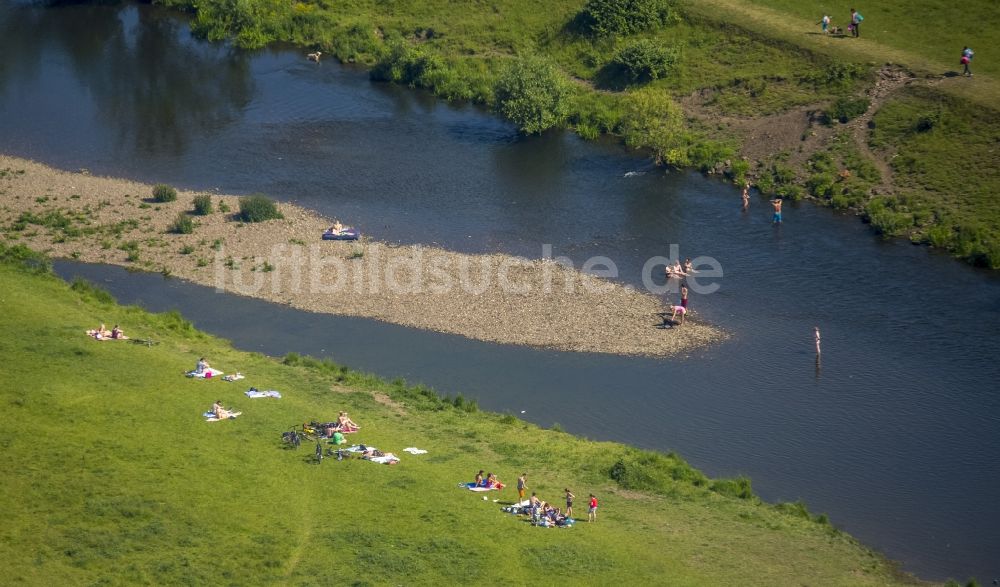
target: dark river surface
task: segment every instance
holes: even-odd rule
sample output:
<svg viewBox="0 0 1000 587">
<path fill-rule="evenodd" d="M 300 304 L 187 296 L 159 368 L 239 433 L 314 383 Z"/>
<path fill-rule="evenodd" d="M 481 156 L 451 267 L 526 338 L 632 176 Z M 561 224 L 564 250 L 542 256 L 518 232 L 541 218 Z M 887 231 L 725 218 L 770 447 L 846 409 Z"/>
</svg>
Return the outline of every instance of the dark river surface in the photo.
<svg viewBox="0 0 1000 587">
<path fill-rule="evenodd" d="M 638 284 L 645 261 L 677 244 L 682 256 L 708 255 L 718 260 L 725 273 L 718 293 L 691 296 L 697 315 L 731 332 L 730 342 L 677 359 L 628 358 L 497 345 L 358 319 L 309 314 L 153 275 L 60 262 L 62 276 L 85 275 L 128 303 L 140 302 L 154 310 L 177 308 L 201 328 L 231 339 L 240 347 L 278 356 L 294 350 L 474 398 L 486 409 L 511 412 L 547 427 L 556 421 L 571 433 L 678 452 L 712 476 L 750 475 L 756 491 L 769 500 L 804 500 L 809 507 L 924 578 L 1000 577 L 1000 278 L 907 243 L 879 241 L 858 219 L 808 205 L 788 206 L 782 227 L 771 227 L 766 201 L 755 198 L 749 214 L 740 214 L 738 192 L 731 186 L 687 172 L 665 173 L 611 143 L 587 143 L 565 132 L 521 139 L 509 125 L 474 107 L 449 105 L 418 91 L 370 82 L 365 73 L 329 63 L 311 64 L 295 49 L 246 53 L 192 39 L 185 22 L 149 7 L 80 5 L 55 8 L 12 2 L 0 4 L 0 152 L 39 160 L 59 168 L 228 193 L 260 192 L 341 218 L 379 240 L 435 244 L 456 250 L 541 256 L 543 244 L 579 263 L 595 254 L 613 259 L 626 283 Z M 823 329 L 822 368 L 813 360 L 812 326 Z"/>
</svg>

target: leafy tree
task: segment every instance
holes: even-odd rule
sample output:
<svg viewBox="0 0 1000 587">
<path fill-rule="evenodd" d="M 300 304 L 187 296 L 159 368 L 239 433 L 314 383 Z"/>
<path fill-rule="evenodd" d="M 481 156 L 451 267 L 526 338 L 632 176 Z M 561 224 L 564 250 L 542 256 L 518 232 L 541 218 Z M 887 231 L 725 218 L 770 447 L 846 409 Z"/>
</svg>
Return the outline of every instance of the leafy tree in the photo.
<svg viewBox="0 0 1000 587">
<path fill-rule="evenodd" d="M 554 67 L 538 58 L 520 58 L 515 61 L 501 74 L 494 88 L 496 110 L 506 118 L 516 124 L 521 131 L 527 134 L 536 134 L 563 122 L 568 112 L 568 87 Z"/>
<path fill-rule="evenodd" d="M 629 92 L 624 100 L 624 110 L 622 125 L 626 143 L 631 147 L 652 149 L 659 163 L 678 164 L 686 160 L 686 146 L 684 142 L 684 121 L 682 111 L 665 92 L 648 89 Z"/>
</svg>

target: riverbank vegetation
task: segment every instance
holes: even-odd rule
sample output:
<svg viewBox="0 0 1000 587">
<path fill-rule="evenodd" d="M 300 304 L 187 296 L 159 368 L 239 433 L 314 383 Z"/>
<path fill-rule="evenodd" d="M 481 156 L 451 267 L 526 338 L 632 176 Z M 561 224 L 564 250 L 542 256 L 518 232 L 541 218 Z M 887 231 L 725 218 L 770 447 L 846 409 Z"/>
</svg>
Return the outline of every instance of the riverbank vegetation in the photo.
<svg viewBox="0 0 1000 587">
<path fill-rule="evenodd" d="M 117 305 L 109 294 L 81 280 L 69 285 L 51 275 L 47 259 L 25 247 L 0 244 L 0 329 L 25 335 L 0 337 L 6 368 L 0 398 L 7 415 L 0 421 L 5 457 L 0 465 L 0 488 L 8 496 L 0 538 L 0 572 L 12 583 L 202 584 L 222 581 L 233 584 L 455 584 L 488 572 L 491 581 L 548 584 L 554 575 L 577 584 L 608 584 L 626 578 L 649 584 L 834 585 L 915 585 L 886 561 L 799 504 L 761 503 L 745 478 L 711 480 L 675 456 L 577 438 L 558 430 L 543 430 L 510 414 L 485 413 L 463 396 L 443 397 L 425 387 L 387 381 L 328 362 L 291 354 L 281 359 L 237 351 L 228 343 L 200 332 L 175 312 L 156 314 Z M 598 522 L 567 529 L 539 529 L 499 509 L 515 495 L 509 488 L 488 498 L 456 487 L 486 467 L 510 485 L 526 470 L 530 490 L 557 504 L 566 486 L 582 497 L 595 492 L 601 504 Z M 339 410 L 347 410 L 363 429 L 350 438 L 403 456 L 399 465 L 383 466 L 360 460 L 312 462 L 312 444 L 293 451 L 282 447 L 280 433 L 305 420 L 333 420 Z M 247 374 L 242 382 L 186 379 L 183 375 L 202 355 L 224 371 Z M 119 323 L 136 343 L 89 339 L 83 331 L 102 323 Z M 201 414 L 217 399 L 244 413 L 238 419 L 206 424 Z M 281 391 L 282 399 L 248 399 L 243 392 L 250 386 Z M 418 457 L 400 451 L 411 445 L 429 451 Z"/>
<path fill-rule="evenodd" d="M 249 49 L 284 40 L 371 68 L 373 78 L 425 88 L 448 100 L 471 100 L 493 108 L 530 134 L 554 127 L 569 127 L 588 139 L 607 134 L 620 136 L 627 145 L 650 151 L 659 163 L 723 174 L 738 184 L 751 179 L 765 196 L 804 197 L 859 214 L 879 232 L 942 248 L 976 265 L 1000 268 L 1000 211 L 981 195 L 1000 189 L 993 143 L 1000 134 L 998 69 L 995 62 L 974 63 L 976 78 L 956 77 L 958 54 L 964 45 L 987 47 L 999 16 L 987 1 L 975 0 L 959 10 L 944 10 L 926 0 L 867 7 L 862 39 L 820 34 L 814 9 L 789 0 L 554 0 L 541 9 L 526 0 L 502 0 L 466 9 L 438 0 L 420 0 L 405 3 L 250 0 L 159 0 L 161 4 L 194 12 L 194 32 L 210 40 L 227 40 Z M 825 182 L 807 162 L 815 154 L 826 155 L 835 171 L 835 181 Z M 849 3 L 835 1 L 830 7 L 834 25 L 846 27 Z M 945 117 L 940 125 L 920 125 L 920 113 L 903 119 L 905 113 L 928 109 Z M 855 144 L 856 156 L 838 157 L 835 146 L 845 135 Z M 974 131 L 973 143 L 964 143 L 967 128 Z M 867 166 L 881 170 L 881 174 L 860 173 Z M 933 34 L 925 30 L 932 14 Z M 788 168 L 775 175 L 775 165 Z"/>
</svg>

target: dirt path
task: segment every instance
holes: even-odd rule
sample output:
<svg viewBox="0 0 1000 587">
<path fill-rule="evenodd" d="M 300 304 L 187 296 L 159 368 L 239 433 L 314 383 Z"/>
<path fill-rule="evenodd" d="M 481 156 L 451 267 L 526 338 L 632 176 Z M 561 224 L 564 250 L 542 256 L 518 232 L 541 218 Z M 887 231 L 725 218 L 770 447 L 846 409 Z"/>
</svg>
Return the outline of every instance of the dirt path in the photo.
<svg viewBox="0 0 1000 587">
<path fill-rule="evenodd" d="M 902 88 L 912 83 L 920 83 L 917 77 L 905 70 L 891 66 L 884 66 L 877 74 L 876 80 L 872 87 L 866 92 L 870 102 L 870 106 L 864 114 L 846 124 L 851 133 L 858 150 L 878 168 L 882 177 L 880 185 L 876 188 L 879 193 L 890 193 L 894 192 L 893 172 L 889 162 L 871 150 L 869 144 L 869 138 L 872 119 L 878 113 L 884 102 Z"/>
</svg>

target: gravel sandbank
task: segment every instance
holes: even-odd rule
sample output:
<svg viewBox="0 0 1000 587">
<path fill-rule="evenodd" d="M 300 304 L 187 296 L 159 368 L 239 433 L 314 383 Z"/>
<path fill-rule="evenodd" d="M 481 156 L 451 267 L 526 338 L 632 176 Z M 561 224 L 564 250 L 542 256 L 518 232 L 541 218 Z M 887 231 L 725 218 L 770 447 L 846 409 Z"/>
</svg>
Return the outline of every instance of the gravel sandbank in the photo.
<svg viewBox="0 0 1000 587">
<path fill-rule="evenodd" d="M 196 226 L 192 234 L 173 234 L 168 229 L 180 214 L 191 214 L 193 197 L 207 192 L 179 192 L 177 201 L 160 204 L 151 201 L 152 186 L 127 180 L 62 171 L 28 160 L 0 155 L 0 223 L 9 244 L 22 243 L 55 256 L 164 272 L 190 281 L 311 311 L 372 318 L 396 324 L 457 334 L 474 339 L 588 352 L 664 356 L 685 352 L 724 340 L 723 331 L 689 316 L 683 327 L 663 328 L 661 300 L 651 294 L 544 260 L 530 260 L 502 254 L 470 255 L 427 246 L 402 246 L 366 239 L 355 242 L 320 241 L 321 233 L 333 220 L 288 203 L 278 203 L 284 219 L 254 224 L 243 224 L 232 215 L 239 209 L 238 197 L 211 193 L 215 212 L 205 216 L 192 216 Z M 224 202 L 232 212 L 217 211 Z"/>
</svg>

